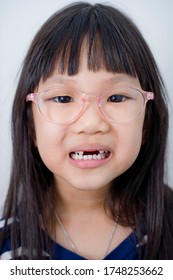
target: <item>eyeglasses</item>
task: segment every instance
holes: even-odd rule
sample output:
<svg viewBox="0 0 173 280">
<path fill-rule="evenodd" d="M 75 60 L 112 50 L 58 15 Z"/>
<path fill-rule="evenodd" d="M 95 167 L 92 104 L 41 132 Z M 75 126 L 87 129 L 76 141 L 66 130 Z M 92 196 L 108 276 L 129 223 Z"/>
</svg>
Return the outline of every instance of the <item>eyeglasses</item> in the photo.
<svg viewBox="0 0 173 280">
<path fill-rule="evenodd" d="M 140 89 L 133 88 L 125 86 L 112 87 L 100 92 L 96 92 L 93 96 L 93 93 L 88 93 L 82 92 L 75 88 L 71 88 L 68 90 L 61 86 L 48 89 L 41 92 L 28 94 L 26 98 L 26 102 L 31 101 L 36 103 L 38 108 L 40 112 L 47 121 L 52 123 L 59 124 L 69 124 L 73 122 L 79 118 L 85 111 L 93 98 L 96 103 L 101 114 L 111 122 L 116 123 L 126 123 L 135 119 L 142 113 L 145 108 L 147 101 L 154 99 L 154 93 L 144 91 Z"/>
</svg>

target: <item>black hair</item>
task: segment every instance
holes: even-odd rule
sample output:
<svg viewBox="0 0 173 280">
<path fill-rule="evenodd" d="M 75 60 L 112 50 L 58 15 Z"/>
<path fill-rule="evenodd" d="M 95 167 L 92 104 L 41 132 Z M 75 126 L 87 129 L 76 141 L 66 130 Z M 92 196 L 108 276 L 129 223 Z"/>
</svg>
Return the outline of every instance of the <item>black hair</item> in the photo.
<svg viewBox="0 0 173 280">
<path fill-rule="evenodd" d="M 12 238 L 13 258 L 17 258 L 15 250 L 17 246 L 20 232 L 20 240 L 22 248 L 28 249 L 22 254 L 29 259 L 43 259 L 42 251 L 47 245 L 43 231 L 47 231 L 48 216 L 50 218 L 52 210 L 46 202 L 53 198 L 53 175 L 43 163 L 34 144 L 34 137 L 35 133 L 31 108 L 31 104 L 25 102 L 26 96 L 36 88 L 41 78 L 45 80 L 52 74 L 56 67 L 61 74 L 66 72 L 70 75 L 75 75 L 79 72 L 81 50 L 84 40 L 87 48 L 88 69 L 92 71 L 98 71 L 103 68 L 110 72 L 117 73 L 124 73 L 134 77 L 138 77 L 143 90 L 155 92 L 155 100 L 147 104 L 144 126 L 144 139 L 138 157 L 132 166 L 123 174 L 114 180 L 109 194 L 105 202 L 107 207 L 111 210 L 113 217 L 119 216 L 119 224 L 131 226 L 135 228 L 140 239 L 145 232 L 148 238 L 143 259 L 173 259 L 173 224 L 169 217 L 173 207 L 172 193 L 164 183 L 164 168 L 168 126 L 168 112 L 166 102 L 166 90 L 153 56 L 141 33 L 132 21 L 125 14 L 113 7 L 101 4 L 92 4 L 80 2 L 66 7 L 52 15 L 43 25 L 34 38 L 24 61 L 23 66 L 14 101 L 12 115 L 13 162 L 11 178 L 9 189 L 4 212 L 7 221 L 11 217 L 15 218 L 11 231 Z M 118 198 L 119 208 L 114 207 Z M 19 219 L 21 227 L 16 226 Z"/>
</svg>

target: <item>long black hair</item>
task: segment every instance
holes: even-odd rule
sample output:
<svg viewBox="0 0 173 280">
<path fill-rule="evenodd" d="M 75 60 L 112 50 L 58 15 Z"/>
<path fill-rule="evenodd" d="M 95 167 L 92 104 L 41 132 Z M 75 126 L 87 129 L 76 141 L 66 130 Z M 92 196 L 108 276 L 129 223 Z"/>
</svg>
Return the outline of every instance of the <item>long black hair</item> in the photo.
<svg viewBox="0 0 173 280">
<path fill-rule="evenodd" d="M 167 141 L 168 117 L 165 88 L 161 77 L 154 59 L 143 37 L 133 22 L 125 15 L 117 9 L 107 5 L 83 3 L 79 2 L 66 7 L 53 15 L 43 25 L 34 38 L 24 61 L 23 66 L 14 101 L 12 115 L 13 164 L 9 189 L 4 211 L 6 223 L 10 216 L 14 218 L 11 230 L 13 254 L 13 259 L 18 258 L 15 249 L 18 245 L 20 235 L 21 246 L 24 250 L 23 255 L 29 259 L 39 259 L 43 257 L 42 252 L 46 245 L 43 231 L 46 232 L 49 218 L 51 217 L 51 208 L 47 202 L 50 198 L 53 202 L 53 175 L 43 163 L 34 144 L 35 135 L 31 105 L 25 102 L 27 94 L 34 91 L 42 77 L 43 81 L 50 76 L 57 66 L 60 73 L 66 72 L 70 75 L 75 75 L 79 71 L 81 47 L 85 39 L 87 48 L 88 69 L 92 71 L 98 71 L 103 68 L 110 72 L 117 73 L 125 73 L 133 77 L 137 76 L 143 90 L 155 92 L 155 102 L 148 102 L 145 115 L 143 142 L 138 157 L 132 166 L 123 174 L 114 180 L 109 194 L 105 202 L 115 218 L 118 214 L 120 224 L 135 227 L 140 239 L 144 233 L 148 235 L 144 259 L 173 259 L 173 224 L 170 218 L 170 211 L 173 207 L 171 190 L 164 183 L 165 150 Z M 119 207 L 115 207 L 117 198 Z"/>
</svg>

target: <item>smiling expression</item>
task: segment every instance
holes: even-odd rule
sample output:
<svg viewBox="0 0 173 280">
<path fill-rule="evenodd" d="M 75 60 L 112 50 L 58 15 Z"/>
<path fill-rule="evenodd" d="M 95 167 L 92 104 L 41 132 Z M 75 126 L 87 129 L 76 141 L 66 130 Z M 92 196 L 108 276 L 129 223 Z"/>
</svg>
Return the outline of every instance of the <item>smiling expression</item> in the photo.
<svg viewBox="0 0 173 280">
<path fill-rule="evenodd" d="M 110 184 L 112 180 L 123 173 L 133 164 L 137 157 L 141 148 L 143 127 L 145 111 L 136 119 L 126 124 L 120 124 L 112 123 L 103 116 L 95 103 L 91 103 L 80 117 L 69 125 L 60 125 L 51 123 L 45 120 L 38 110 L 36 104 L 33 102 L 33 113 L 35 128 L 36 138 L 35 142 L 42 160 L 47 167 L 54 175 L 55 181 L 58 187 L 65 186 L 76 188 L 82 190 L 96 190 Z M 80 70 L 78 74 L 71 76 L 54 72 L 46 81 L 40 81 L 37 91 L 39 92 L 52 86 L 57 86 L 61 83 L 65 87 L 69 88 L 71 85 L 82 91 L 95 95 L 95 92 L 109 88 L 113 85 L 134 87 L 140 89 L 141 87 L 138 79 L 124 74 L 116 74 L 102 70 L 95 72 L 88 70 L 87 64 L 84 60 L 80 66 Z"/>
</svg>

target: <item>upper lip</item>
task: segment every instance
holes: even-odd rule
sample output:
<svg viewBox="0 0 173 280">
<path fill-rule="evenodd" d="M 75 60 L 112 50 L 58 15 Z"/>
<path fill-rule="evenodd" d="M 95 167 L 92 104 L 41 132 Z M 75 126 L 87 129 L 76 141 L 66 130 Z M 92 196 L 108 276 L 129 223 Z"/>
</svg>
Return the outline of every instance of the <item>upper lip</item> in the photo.
<svg viewBox="0 0 173 280">
<path fill-rule="evenodd" d="M 104 150 L 102 151 L 107 151 L 111 152 L 111 150 L 109 146 L 98 143 L 94 143 L 96 144 L 82 144 L 75 146 L 74 147 L 70 149 L 70 153 L 75 152 L 85 151 L 88 152 L 99 151 Z"/>
</svg>

